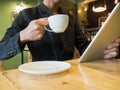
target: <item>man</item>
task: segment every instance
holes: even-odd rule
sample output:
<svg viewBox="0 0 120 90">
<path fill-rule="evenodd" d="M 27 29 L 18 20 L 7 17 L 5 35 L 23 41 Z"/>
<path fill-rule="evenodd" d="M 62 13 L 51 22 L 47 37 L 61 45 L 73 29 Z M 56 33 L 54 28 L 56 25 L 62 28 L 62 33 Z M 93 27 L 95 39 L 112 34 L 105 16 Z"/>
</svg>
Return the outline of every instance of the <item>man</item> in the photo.
<svg viewBox="0 0 120 90">
<path fill-rule="evenodd" d="M 20 13 L 15 20 L 12 25 L 7 31 L 5 35 L 0 44 L 0 60 L 2 60 L 10 58 L 21 52 L 24 48 L 26 44 L 27 44 L 30 51 L 32 55 L 32 59 L 33 61 L 46 60 L 65 60 L 72 59 L 74 52 L 74 46 L 76 46 L 80 53 L 81 55 L 89 44 L 86 37 L 79 28 L 77 24 L 76 25 L 73 16 L 64 11 L 59 7 L 60 3 L 64 1 L 65 0 L 43 0 L 43 3 L 41 4 L 37 7 L 29 9 L 24 10 L 20 12 Z M 48 17 L 54 14 L 68 14 L 69 16 L 69 25 L 65 32 L 63 33 L 55 33 L 49 32 L 44 29 L 44 26 L 47 26 L 48 24 L 47 16 Z M 115 57 L 118 55 L 118 49 L 120 40 L 118 38 L 115 42 L 108 46 L 104 52 L 104 58 L 108 58 Z"/>
</svg>

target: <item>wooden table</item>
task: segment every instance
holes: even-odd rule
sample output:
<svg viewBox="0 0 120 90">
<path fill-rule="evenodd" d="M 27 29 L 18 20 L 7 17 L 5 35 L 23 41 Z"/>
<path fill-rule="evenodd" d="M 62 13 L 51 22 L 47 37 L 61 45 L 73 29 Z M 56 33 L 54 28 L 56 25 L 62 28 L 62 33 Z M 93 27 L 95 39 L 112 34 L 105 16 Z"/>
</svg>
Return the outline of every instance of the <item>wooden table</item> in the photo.
<svg viewBox="0 0 120 90">
<path fill-rule="evenodd" d="M 0 71 L 3 70 L 4 66 L 3 68 L 3 61 L 0 61 Z"/>
<path fill-rule="evenodd" d="M 101 60 L 90 62 L 83 63 L 79 64 L 77 62 L 78 60 L 77 59 L 68 61 L 66 61 L 72 64 L 72 67 L 68 70 L 57 74 L 51 75 L 32 75 L 21 72 L 18 70 L 1 71 L 0 74 L 0 90 L 120 90 L 120 60 Z"/>
</svg>

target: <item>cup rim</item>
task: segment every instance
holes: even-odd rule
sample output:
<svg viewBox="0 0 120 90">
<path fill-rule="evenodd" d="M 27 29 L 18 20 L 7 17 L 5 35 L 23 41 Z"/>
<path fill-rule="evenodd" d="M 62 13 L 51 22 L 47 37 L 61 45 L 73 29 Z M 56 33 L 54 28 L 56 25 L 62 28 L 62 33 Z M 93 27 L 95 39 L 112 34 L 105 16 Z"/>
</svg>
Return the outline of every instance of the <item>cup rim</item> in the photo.
<svg viewBox="0 0 120 90">
<path fill-rule="evenodd" d="M 66 14 L 54 14 L 56 15 L 52 15 L 48 17 L 48 18 L 56 16 L 69 16 Z"/>
</svg>

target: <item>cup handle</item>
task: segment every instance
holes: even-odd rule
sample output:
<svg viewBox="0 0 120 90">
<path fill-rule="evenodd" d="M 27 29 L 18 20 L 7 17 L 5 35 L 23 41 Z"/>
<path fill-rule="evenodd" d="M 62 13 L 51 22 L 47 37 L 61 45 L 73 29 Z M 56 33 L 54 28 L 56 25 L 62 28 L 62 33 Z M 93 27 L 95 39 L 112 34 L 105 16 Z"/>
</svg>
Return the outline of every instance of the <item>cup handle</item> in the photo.
<svg viewBox="0 0 120 90">
<path fill-rule="evenodd" d="M 49 31 L 50 32 L 54 32 L 51 30 L 47 29 L 46 25 L 45 27 L 44 25 L 45 30 Z"/>
</svg>

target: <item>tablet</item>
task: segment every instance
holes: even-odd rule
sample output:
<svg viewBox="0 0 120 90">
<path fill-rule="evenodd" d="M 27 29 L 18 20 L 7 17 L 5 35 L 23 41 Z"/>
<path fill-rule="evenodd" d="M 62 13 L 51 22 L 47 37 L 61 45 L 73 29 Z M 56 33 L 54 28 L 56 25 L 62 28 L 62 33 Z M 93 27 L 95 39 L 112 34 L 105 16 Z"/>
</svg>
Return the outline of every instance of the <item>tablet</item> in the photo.
<svg viewBox="0 0 120 90">
<path fill-rule="evenodd" d="M 84 52 L 82 56 L 80 58 L 78 62 L 83 62 L 96 60 L 103 59 L 104 55 L 104 51 L 107 45 L 108 45 L 114 41 L 114 40 L 120 36 L 120 3 L 118 3 L 112 11 L 108 17 L 105 22 L 100 29 L 96 35 L 87 48 Z"/>
</svg>

